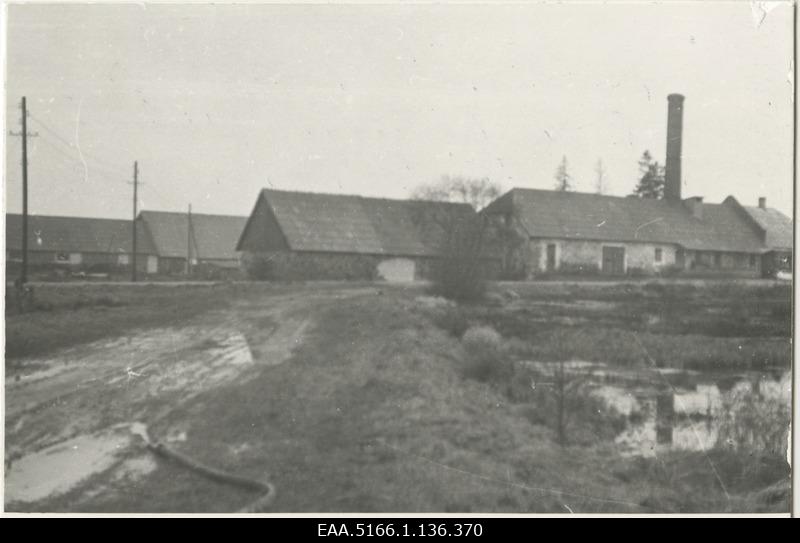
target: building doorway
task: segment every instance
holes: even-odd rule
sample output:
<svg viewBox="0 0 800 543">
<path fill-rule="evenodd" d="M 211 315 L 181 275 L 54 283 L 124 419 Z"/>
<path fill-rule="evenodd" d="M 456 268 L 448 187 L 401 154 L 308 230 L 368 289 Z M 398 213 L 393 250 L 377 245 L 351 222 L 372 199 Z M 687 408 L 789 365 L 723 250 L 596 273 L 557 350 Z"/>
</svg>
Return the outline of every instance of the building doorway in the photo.
<svg viewBox="0 0 800 543">
<path fill-rule="evenodd" d="M 548 244 L 546 250 L 546 271 L 551 272 L 556 270 L 556 244 Z"/>
<path fill-rule="evenodd" d="M 603 247 L 602 252 L 602 270 L 604 274 L 613 275 L 623 275 L 625 271 L 624 267 L 625 255 L 625 251 L 624 247 Z"/>
</svg>

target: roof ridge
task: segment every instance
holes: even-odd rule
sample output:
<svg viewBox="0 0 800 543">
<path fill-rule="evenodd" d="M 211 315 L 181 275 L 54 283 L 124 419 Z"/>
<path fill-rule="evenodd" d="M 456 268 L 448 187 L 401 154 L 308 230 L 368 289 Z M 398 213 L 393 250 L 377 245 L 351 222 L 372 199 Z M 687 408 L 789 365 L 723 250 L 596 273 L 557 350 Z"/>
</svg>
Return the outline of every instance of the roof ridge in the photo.
<svg viewBox="0 0 800 543">
<path fill-rule="evenodd" d="M 411 203 L 435 203 L 440 204 L 463 205 L 470 205 L 465 202 L 454 202 L 430 200 L 415 198 L 393 198 L 378 196 L 367 196 L 358 194 L 322 192 L 289 190 L 269 188 L 261 188 L 262 192 L 268 192 L 299 195 L 324 196 L 329 196 L 345 198 L 352 198 L 364 200 Z"/>
<path fill-rule="evenodd" d="M 49 215 L 33 213 L 29 213 L 28 218 L 45 218 L 60 219 L 83 220 L 117 221 L 124 222 L 131 222 L 130 219 L 103 217 L 86 217 L 70 215 Z M 12 216 L 17 217 L 22 217 L 23 213 L 14 213 L 6 212 L 6 217 Z"/>
</svg>

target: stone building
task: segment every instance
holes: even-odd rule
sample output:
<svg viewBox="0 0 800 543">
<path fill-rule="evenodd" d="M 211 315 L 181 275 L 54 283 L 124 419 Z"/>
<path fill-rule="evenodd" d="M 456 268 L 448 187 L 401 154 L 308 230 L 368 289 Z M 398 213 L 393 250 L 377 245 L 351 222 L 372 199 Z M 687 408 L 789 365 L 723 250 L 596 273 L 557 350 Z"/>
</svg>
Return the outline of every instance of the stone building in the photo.
<svg viewBox="0 0 800 543">
<path fill-rule="evenodd" d="M 758 207 L 743 207 L 732 195 L 719 204 L 704 203 L 702 197 L 682 198 L 681 151 L 683 96 L 669 95 L 667 147 L 664 194 L 663 199 L 606 196 L 593 194 L 515 188 L 502 196 L 481 211 L 493 220 L 515 228 L 522 236 L 524 242 L 505 248 L 504 267 L 506 274 L 528 278 L 547 273 L 573 273 L 621 275 L 679 274 L 754 277 L 773 274 L 779 269 L 791 269 L 792 220 L 774 209 L 767 208 L 765 200 L 761 199 Z"/>
</svg>

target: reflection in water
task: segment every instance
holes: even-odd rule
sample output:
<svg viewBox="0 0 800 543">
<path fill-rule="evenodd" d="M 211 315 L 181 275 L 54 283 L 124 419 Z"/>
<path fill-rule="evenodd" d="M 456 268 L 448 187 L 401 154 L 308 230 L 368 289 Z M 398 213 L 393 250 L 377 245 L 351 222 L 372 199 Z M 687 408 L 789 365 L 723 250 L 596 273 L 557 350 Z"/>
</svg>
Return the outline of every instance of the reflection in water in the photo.
<svg viewBox="0 0 800 543">
<path fill-rule="evenodd" d="M 764 374 L 740 375 L 732 386 L 723 386 L 722 392 L 715 381 L 719 377 L 698 375 L 697 381 L 711 379 L 711 382 L 696 382 L 692 389 L 690 382 L 676 389 L 665 385 L 647 388 L 636 385 L 627 387 L 602 385 L 592 393 L 604 399 L 608 407 L 628 417 L 628 426 L 615 440 L 623 455 L 651 457 L 668 450 L 704 451 L 722 443 L 733 448 L 744 446 L 766 449 L 784 448 L 786 443 L 784 437 L 788 427 L 791 385 L 788 373 L 780 379 Z M 729 375 L 723 379 L 731 380 Z"/>
</svg>

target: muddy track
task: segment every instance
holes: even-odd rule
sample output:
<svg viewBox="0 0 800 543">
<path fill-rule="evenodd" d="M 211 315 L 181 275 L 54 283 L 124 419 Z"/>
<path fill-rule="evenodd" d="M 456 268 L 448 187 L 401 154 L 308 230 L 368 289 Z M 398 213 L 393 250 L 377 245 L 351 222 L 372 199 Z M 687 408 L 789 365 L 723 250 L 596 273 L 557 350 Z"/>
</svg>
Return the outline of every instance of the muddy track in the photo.
<svg viewBox="0 0 800 543">
<path fill-rule="evenodd" d="M 71 489 L 93 475 L 118 465 L 121 458 L 131 455 L 138 444 L 129 433 L 127 424 L 142 420 L 151 425 L 204 393 L 217 387 L 246 381 L 267 367 L 285 362 L 313 325 L 315 314 L 323 307 L 344 298 L 374 293 L 375 289 L 333 289 L 314 292 L 302 292 L 235 301 L 230 309 L 211 312 L 190 321 L 162 329 L 132 332 L 124 337 L 110 338 L 65 349 L 41 358 L 25 360 L 25 366 L 37 369 L 9 377 L 6 381 L 6 504 L 31 503 Z M 70 447 L 83 447 L 81 458 L 90 459 L 74 469 L 76 458 Z M 41 473 L 57 473 L 69 470 L 70 476 L 50 477 L 51 483 L 41 480 Z M 160 428 L 165 434 L 180 433 L 169 428 Z"/>
</svg>

